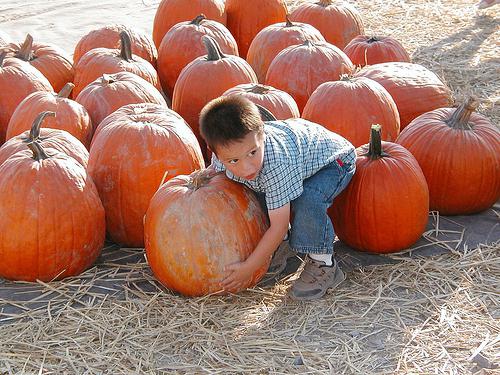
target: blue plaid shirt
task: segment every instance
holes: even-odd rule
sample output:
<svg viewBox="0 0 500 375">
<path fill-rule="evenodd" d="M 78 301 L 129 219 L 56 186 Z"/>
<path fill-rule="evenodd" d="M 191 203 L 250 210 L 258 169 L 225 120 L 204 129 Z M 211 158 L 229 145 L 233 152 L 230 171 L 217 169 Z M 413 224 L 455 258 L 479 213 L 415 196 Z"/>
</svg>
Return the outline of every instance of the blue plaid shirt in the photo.
<svg viewBox="0 0 500 375">
<path fill-rule="evenodd" d="M 303 190 L 303 180 L 311 176 L 325 166 L 333 162 L 337 162 L 348 167 L 354 163 L 356 158 L 355 149 L 351 143 L 341 136 L 328 130 L 322 126 L 306 120 L 298 118 L 281 121 L 266 122 L 264 126 L 265 139 L 263 165 L 258 175 L 252 180 L 248 180 L 234 176 L 231 172 L 227 170 L 213 153 L 212 158 L 212 164 L 216 171 L 225 171 L 228 178 L 245 185 L 256 192 L 265 193 L 266 203 L 269 210 L 276 209 L 283 206 L 300 196 Z"/>
</svg>

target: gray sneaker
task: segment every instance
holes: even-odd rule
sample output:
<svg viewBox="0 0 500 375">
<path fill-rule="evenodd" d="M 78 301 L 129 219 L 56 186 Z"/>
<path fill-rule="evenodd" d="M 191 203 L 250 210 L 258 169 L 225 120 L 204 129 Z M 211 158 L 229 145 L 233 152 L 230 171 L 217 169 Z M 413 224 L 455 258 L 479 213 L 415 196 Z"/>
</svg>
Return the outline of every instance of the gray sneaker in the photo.
<svg viewBox="0 0 500 375">
<path fill-rule="evenodd" d="M 332 266 L 328 266 L 324 263 L 307 257 L 306 263 L 300 276 L 295 282 L 292 287 L 290 293 L 291 298 L 295 300 L 312 300 L 322 298 L 329 288 L 334 288 L 344 281 L 346 277 L 344 273 L 338 265 L 336 260 L 334 258 Z"/>
<path fill-rule="evenodd" d="M 286 268 L 288 259 L 290 259 L 298 255 L 292 250 L 289 245 L 288 240 L 284 240 L 276 250 L 274 253 L 267 271 L 258 284 L 259 286 L 264 286 L 272 282 L 276 282 L 279 276 L 284 270 Z"/>
<path fill-rule="evenodd" d="M 267 273 L 277 275 L 285 269 L 288 259 L 295 257 L 298 254 L 290 248 L 288 240 L 284 240 L 279 246 L 274 253 L 269 266 Z"/>
</svg>

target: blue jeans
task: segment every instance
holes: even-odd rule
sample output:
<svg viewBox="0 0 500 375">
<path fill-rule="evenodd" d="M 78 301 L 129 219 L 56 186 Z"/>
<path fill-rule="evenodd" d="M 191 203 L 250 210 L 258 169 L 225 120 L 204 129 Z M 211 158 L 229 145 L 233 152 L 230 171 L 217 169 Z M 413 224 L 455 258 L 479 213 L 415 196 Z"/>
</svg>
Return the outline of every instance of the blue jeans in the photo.
<svg viewBox="0 0 500 375">
<path fill-rule="evenodd" d="M 328 208 L 332 205 L 333 199 L 345 189 L 355 172 L 355 163 L 352 165 L 340 165 L 335 161 L 324 167 L 309 178 L 305 179 L 303 183 L 303 191 L 301 195 L 291 202 L 291 208 L 293 215 L 289 240 L 290 247 L 294 250 L 301 253 L 326 254 L 333 254 L 333 243 L 335 236 L 333 225 L 327 213 Z M 261 193 L 256 193 L 263 207 L 267 209 L 265 205 L 265 194 Z"/>
</svg>

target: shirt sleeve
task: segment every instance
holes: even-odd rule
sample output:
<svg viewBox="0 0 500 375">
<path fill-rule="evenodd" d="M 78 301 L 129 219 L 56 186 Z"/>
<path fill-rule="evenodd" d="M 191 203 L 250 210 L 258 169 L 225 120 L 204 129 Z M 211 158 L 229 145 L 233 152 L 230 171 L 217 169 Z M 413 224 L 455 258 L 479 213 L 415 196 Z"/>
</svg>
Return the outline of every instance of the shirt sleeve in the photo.
<svg viewBox="0 0 500 375">
<path fill-rule="evenodd" d="M 226 170 L 224 166 L 220 160 L 216 157 L 215 153 L 212 153 L 211 164 L 217 172 L 221 172 Z"/>
<path fill-rule="evenodd" d="M 293 166 L 286 164 L 277 164 L 266 177 L 266 188 L 265 193 L 266 199 L 266 203 L 268 210 L 276 209 L 281 207 L 295 199 L 301 195 L 303 191 L 302 169 L 297 166 Z"/>
</svg>

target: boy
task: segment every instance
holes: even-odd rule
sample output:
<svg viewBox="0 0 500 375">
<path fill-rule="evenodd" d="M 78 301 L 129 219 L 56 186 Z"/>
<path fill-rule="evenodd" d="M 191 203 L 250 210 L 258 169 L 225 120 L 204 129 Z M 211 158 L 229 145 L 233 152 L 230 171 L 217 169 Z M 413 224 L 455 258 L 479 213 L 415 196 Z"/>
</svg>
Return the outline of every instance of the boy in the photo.
<svg viewBox="0 0 500 375">
<path fill-rule="evenodd" d="M 211 168 L 219 172 L 224 171 L 229 178 L 245 185 L 259 194 L 264 195 L 270 223 L 269 227 L 252 254 L 243 262 L 229 265 L 222 286 L 227 289 L 239 287 L 246 280 L 274 254 L 270 267 L 281 271 L 285 267 L 287 259 L 293 256 L 290 250 L 307 254 L 305 265 L 301 274 L 292 287 L 290 294 L 293 299 L 310 300 L 322 297 L 329 288 L 336 286 L 346 278 L 333 257 L 334 230 L 326 211 L 334 199 L 347 185 L 355 171 L 355 147 L 342 137 L 318 125 L 302 119 L 285 121 L 262 122 L 256 105 L 247 99 L 237 96 L 215 98 L 203 108 L 200 115 L 200 131 L 209 148 L 213 151 Z M 280 246 L 288 230 L 291 210 L 293 214 L 288 246 Z"/>
</svg>

